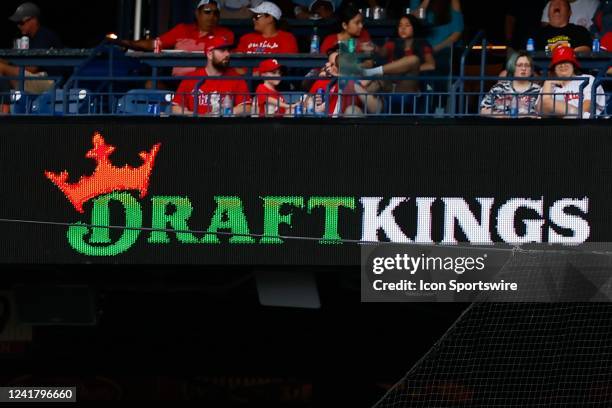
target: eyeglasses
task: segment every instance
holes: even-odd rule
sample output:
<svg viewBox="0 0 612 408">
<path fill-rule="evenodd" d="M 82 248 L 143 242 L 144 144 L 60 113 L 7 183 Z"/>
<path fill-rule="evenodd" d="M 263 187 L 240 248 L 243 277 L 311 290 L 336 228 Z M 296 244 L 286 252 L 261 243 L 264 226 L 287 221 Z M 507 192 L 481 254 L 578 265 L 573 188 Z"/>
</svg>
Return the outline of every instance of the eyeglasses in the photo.
<svg viewBox="0 0 612 408">
<path fill-rule="evenodd" d="M 207 15 L 214 14 L 212 15 L 218 16 L 220 15 L 220 11 L 217 9 L 201 9 L 200 12 Z"/>
<path fill-rule="evenodd" d="M 253 20 L 256 21 L 263 17 L 268 16 L 268 14 L 255 14 L 257 15 L 253 16 Z"/>
<path fill-rule="evenodd" d="M 22 21 L 18 22 L 17 25 L 17 26 L 21 26 L 24 25 L 32 19 L 31 17 L 29 18 L 27 18 Z"/>
<path fill-rule="evenodd" d="M 516 64 L 516 67 L 519 68 L 531 68 L 531 64 L 526 63 L 522 63 L 520 64 Z"/>
</svg>

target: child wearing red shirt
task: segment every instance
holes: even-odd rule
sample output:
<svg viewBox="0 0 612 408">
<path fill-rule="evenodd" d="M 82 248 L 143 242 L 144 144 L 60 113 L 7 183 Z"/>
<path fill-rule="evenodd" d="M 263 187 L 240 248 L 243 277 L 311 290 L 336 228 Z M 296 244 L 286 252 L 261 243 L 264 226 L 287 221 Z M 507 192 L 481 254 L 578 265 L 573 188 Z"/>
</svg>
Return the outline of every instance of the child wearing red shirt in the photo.
<svg viewBox="0 0 612 408">
<path fill-rule="evenodd" d="M 292 113 L 292 110 L 300 103 L 292 104 L 288 104 L 282 95 L 277 91 L 276 87 L 282 81 L 279 78 L 281 74 L 281 66 L 276 59 L 269 59 L 261 62 L 257 70 L 262 78 L 264 78 L 264 82 L 256 88 L 257 107 L 260 117 L 269 116 L 283 116 L 288 113 Z"/>
</svg>

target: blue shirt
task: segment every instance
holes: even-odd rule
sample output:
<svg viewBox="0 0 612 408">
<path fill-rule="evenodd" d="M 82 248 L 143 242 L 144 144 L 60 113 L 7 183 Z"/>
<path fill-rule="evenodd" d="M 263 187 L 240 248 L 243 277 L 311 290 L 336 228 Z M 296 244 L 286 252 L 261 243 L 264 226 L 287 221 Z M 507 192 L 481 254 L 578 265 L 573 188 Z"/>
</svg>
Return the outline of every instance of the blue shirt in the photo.
<svg viewBox="0 0 612 408">
<path fill-rule="evenodd" d="M 451 8 L 451 19 L 449 23 L 444 25 L 440 25 L 432 26 L 435 22 L 435 17 L 432 12 L 428 10 L 426 16 L 426 20 L 428 24 L 432 24 L 431 28 L 428 30 L 428 34 L 426 38 L 433 47 L 441 43 L 452 34 L 456 32 L 462 32 L 464 28 L 464 22 L 462 13 Z M 413 11 L 418 8 L 421 3 L 421 0 L 410 0 L 410 6 Z"/>
</svg>

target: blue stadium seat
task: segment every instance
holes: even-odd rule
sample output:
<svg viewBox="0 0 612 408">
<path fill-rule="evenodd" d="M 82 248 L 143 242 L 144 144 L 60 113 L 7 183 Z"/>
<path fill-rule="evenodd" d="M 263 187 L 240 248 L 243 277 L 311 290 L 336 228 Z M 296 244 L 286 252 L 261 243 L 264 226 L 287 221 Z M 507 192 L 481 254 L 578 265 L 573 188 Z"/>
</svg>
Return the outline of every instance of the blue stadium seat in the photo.
<svg viewBox="0 0 612 408">
<path fill-rule="evenodd" d="M 36 98 L 32 104 L 31 113 L 41 115 L 60 115 L 64 114 L 64 89 L 56 89 L 54 95 L 53 91 L 42 94 Z M 67 97 L 67 114 L 91 114 L 95 113 L 95 103 L 92 99 L 89 91 L 85 89 L 69 89 Z"/>
<path fill-rule="evenodd" d="M 142 89 L 129 90 L 124 96 L 119 99 L 116 111 L 117 114 L 133 115 L 148 115 L 157 116 L 161 114 L 170 114 L 171 110 L 171 104 L 174 94 L 170 91 Z"/>
</svg>

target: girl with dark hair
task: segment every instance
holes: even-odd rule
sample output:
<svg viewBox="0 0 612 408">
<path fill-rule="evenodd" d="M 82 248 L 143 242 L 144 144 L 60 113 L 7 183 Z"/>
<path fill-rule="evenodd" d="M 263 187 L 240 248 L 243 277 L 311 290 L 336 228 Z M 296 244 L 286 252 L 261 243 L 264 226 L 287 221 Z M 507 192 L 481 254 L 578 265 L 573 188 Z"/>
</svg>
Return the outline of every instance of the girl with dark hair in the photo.
<svg viewBox="0 0 612 408">
<path fill-rule="evenodd" d="M 425 31 L 419 19 L 412 15 L 403 15 L 399 20 L 397 30 L 398 37 L 386 43 L 382 50 L 382 55 L 388 58 L 388 64 L 383 67 L 384 74 L 400 74 L 406 72 L 402 67 L 402 61 L 405 57 L 416 56 L 419 60 L 419 67 L 418 71 L 429 71 L 435 69 L 435 62 L 433 56 L 433 51 L 431 45 L 424 39 Z M 398 64 L 393 64 L 394 61 L 398 61 Z"/>
<path fill-rule="evenodd" d="M 434 70 L 436 66 L 431 45 L 423 38 L 425 31 L 420 21 L 414 15 L 404 15 L 399 19 L 397 30 L 398 38 L 387 42 L 379 51 L 380 55 L 388 60 L 388 63 L 374 68 L 364 70 L 364 75 L 370 76 L 383 75 L 403 75 L 416 76 L 422 71 L 430 71 Z M 418 91 L 418 85 L 416 81 L 412 80 L 410 81 L 403 81 L 400 87 L 409 92 Z"/>
<path fill-rule="evenodd" d="M 436 65 L 434 60 L 432 48 L 426 40 L 422 38 L 424 31 L 420 21 L 415 16 L 405 15 L 399 19 L 397 30 L 398 37 L 386 43 L 379 53 L 390 62 L 384 65 L 362 71 L 366 76 L 387 75 L 403 75 L 411 77 L 417 77 L 421 71 L 433 71 Z M 416 78 L 396 81 L 373 81 L 368 89 L 373 92 L 381 90 L 387 93 L 394 93 L 387 98 L 387 105 L 391 113 L 408 113 L 416 111 L 417 94 L 420 90 L 419 82 Z"/>
<path fill-rule="evenodd" d="M 324 40 L 321 46 L 321 53 L 326 53 L 341 41 L 346 41 L 350 39 L 355 39 L 357 43 L 355 49 L 359 51 L 365 49 L 364 45 L 372 43 L 369 33 L 363 28 L 363 17 L 358 9 L 349 4 L 349 5 L 341 9 L 338 16 L 341 24 L 341 31 L 335 34 L 328 35 Z"/>
</svg>

